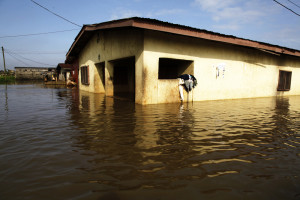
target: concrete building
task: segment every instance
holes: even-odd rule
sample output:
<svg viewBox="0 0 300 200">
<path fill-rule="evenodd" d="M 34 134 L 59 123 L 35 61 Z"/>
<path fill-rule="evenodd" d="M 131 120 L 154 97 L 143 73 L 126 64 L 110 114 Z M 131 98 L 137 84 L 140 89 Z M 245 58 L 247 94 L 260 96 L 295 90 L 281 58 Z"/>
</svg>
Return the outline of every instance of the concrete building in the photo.
<svg viewBox="0 0 300 200">
<path fill-rule="evenodd" d="M 78 85 L 78 68 L 77 70 L 76 66 L 69 64 L 59 63 L 56 68 L 56 70 L 58 78 L 59 81 L 63 81 L 67 82 L 69 79 L 77 83 Z"/>
<path fill-rule="evenodd" d="M 69 50 L 66 59 L 66 63 L 78 63 L 79 71 L 79 86 L 80 90 L 97 93 L 104 93 L 108 96 L 126 96 L 133 99 L 138 104 L 150 104 L 180 102 L 177 76 L 186 73 L 194 75 L 198 81 L 197 87 L 190 94 L 185 93 L 185 101 L 196 101 L 241 98 L 264 97 L 282 95 L 300 95 L 300 51 L 283 47 L 221 34 L 185 26 L 149 19 L 134 17 L 130 18 L 83 26 Z"/>
<path fill-rule="evenodd" d="M 15 67 L 15 76 L 17 80 L 44 80 L 45 75 L 48 75 L 50 78 L 54 73 L 55 75 L 55 68 L 36 67 L 35 67 Z"/>
</svg>

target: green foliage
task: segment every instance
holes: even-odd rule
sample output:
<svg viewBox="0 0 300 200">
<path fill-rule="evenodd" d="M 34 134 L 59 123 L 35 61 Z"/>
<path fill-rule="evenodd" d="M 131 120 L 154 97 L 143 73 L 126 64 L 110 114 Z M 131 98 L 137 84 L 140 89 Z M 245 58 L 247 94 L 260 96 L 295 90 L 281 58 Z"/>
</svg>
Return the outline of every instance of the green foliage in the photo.
<svg viewBox="0 0 300 200">
<path fill-rule="evenodd" d="M 0 84 L 9 83 L 16 81 L 15 80 L 15 76 L 9 75 L 4 76 L 6 75 L 0 75 Z"/>
</svg>

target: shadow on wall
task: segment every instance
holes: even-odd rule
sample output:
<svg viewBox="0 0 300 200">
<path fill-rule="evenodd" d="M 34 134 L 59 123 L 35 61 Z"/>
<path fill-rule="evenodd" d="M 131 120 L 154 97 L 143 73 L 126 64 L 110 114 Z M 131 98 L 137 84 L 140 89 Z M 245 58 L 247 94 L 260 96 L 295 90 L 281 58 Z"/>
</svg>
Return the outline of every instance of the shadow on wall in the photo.
<svg viewBox="0 0 300 200">
<path fill-rule="evenodd" d="M 162 41 L 166 44 L 163 45 L 151 46 L 151 51 L 159 52 L 184 55 L 188 56 L 205 58 L 226 60 L 231 61 L 236 61 L 247 62 L 251 64 L 255 64 L 264 67 L 264 65 L 287 66 L 297 67 L 300 68 L 299 61 L 300 63 L 300 58 L 295 57 L 286 55 L 278 54 L 272 52 L 259 49 L 233 45 L 230 45 L 218 42 L 210 41 L 203 39 L 194 38 L 190 38 L 185 36 L 172 35 L 167 33 L 163 33 L 151 31 L 147 31 L 147 34 L 155 40 Z"/>
</svg>

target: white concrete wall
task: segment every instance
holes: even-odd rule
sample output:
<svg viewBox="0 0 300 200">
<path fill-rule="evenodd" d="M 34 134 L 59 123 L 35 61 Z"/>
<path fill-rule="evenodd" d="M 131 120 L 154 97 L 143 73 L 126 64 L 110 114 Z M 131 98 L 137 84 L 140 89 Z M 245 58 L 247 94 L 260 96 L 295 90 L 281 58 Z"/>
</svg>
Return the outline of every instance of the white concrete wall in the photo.
<svg viewBox="0 0 300 200">
<path fill-rule="evenodd" d="M 79 71 L 79 86 L 80 90 L 97 93 L 104 93 L 108 96 L 112 96 L 114 92 L 113 87 L 113 65 L 111 61 L 129 57 L 135 57 L 136 62 L 135 65 L 137 72 L 141 75 L 142 70 L 142 57 L 141 57 L 143 46 L 143 33 L 141 30 L 131 29 L 123 29 L 121 30 L 118 29 L 114 30 L 108 30 L 100 31 L 94 34 L 94 35 L 85 46 L 80 53 L 79 58 L 79 67 L 85 66 L 89 66 L 89 79 L 90 85 L 85 85 L 81 84 L 81 75 Z M 139 98 L 141 90 L 142 84 L 142 77 L 140 76 L 136 76 L 136 94 Z M 100 77 L 103 77 L 97 67 L 99 63 L 105 63 L 105 81 L 104 79 L 105 85 L 103 85 Z"/>
<path fill-rule="evenodd" d="M 193 98 L 188 98 L 195 101 L 242 98 L 261 97 L 281 95 L 300 95 L 300 79 L 296 78 L 300 76 L 300 59 L 285 57 L 248 48 L 213 42 L 192 38 L 151 31 L 146 31 L 145 38 L 144 64 L 147 69 L 148 74 L 145 83 L 147 87 L 146 102 L 151 103 L 169 102 L 168 98 L 173 100 L 173 96 L 160 95 L 161 91 L 166 91 L 170 88 L 174 88 L 174 84 L 177 83 L 172 80 L 167 80 L 163 81 L 157 80 L 158 74 L 158 61 L 160 57 L 188 60 L 194 60 L 194 76 L 198 79 L 198 84 L 193 93 Z M 279 70 L 283 70 L 292 71 L 292 82 L 290 91 L 282 92 L 277 92 Z M 217 69 L 225 69 L 223 77 L 223 70 L 219 71 L 219 76 L 217 76 Z M 177 91 L 173 91 L 175 97 L 177 97 Z M 169 81 L 169 84 L 165 83 Z"/>
<path fill-rule="evenodd" d="M 300 59 L 293 57 L 286 57 L 269 53 L 256 49 L 227 44 L 171 34 L 161 32 L 137 29 L 127 29 L 105 30 L 95 34 L 82 50 L 79 56 L 79 67 L 89 65 L 90 85 L 86 86 L 81 84 L 80 71 L 79 74 L 79 86 L 81 90 L 97 93 L 104 93 L 108 96 L 114 95 L 114 89 L 112 80 L 114 67 L 111 61 L 123 58 L 135 57 L 135 99 L 136 103 L 145 104 L 180 102 L 178 86 L 178 81 L 174 79 L 170 80 L 162 80 L 158 79 L 159 58 L 166 58 L 188 60 L 193 61 L 192 74 L 198 79 L 198 84 L 188 98 L 185 92 L 185 100 L 195 101 L 225 99 L 263 97 L 281 95 L 300 95 L 300 77 Z M 277 92 L 279 70 L 286 70 L 292 72 L 292 77 L 291 90 L 284 92 Z M 97 63 L 105 63 L 105 88 L 102 82 L 99 72 L 96 66 Z M 219 76 L 217 76 L 217 69 L 219 69 Z M 222 69 L 225 69 L 224 74 Z"/>
</svg>

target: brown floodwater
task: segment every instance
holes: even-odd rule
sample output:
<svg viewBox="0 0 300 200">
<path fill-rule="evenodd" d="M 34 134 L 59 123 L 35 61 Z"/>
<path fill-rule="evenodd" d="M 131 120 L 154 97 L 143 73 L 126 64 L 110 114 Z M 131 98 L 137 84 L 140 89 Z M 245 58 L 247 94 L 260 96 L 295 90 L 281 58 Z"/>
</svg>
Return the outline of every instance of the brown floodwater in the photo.
<svg viewBox="0 0 300 200">
<path fill-rule="evenodd" d="M 300 199 L 300 96 L 197 102 L 185 104 L 138 105 L 126 100 L 107 97 L 103 95 L 80 92 L 74 89 L 58 88 L 46 88 L 41 84 L 25 84 L 21 85 L 0 85 L 0 199 L 144 199 L 252 199 Z"/>
</svg>

